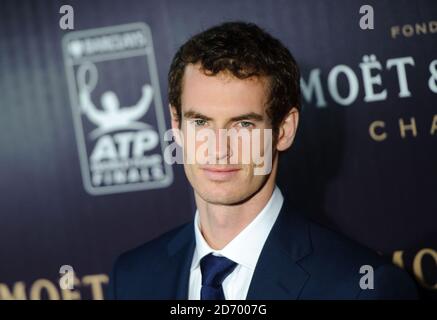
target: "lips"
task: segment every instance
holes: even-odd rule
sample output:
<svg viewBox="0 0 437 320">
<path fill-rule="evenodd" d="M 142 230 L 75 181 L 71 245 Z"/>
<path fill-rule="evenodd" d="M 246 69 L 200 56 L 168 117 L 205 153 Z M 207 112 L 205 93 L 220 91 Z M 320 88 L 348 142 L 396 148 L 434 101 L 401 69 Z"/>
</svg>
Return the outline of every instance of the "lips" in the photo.
<svg viewBox="0 0 437 320">
<path fill-rule="evenodd" d="M 232 167 L 226 166 L 228 167 L 201 167 L 201 168 L 205 174 L 210 180 L 219 181 L 224 181 L 229 180 L 235 176 L 238 172 L 241 169 L 237 167 Z"/>
<path fill-rule="evenodd" d="M 201 169 L 214 172 L 226 172 L 237 171 L 241 169 L 237 167 L 211 167 L 203 166 L 205 167 L 201 167 Z"/>
</svg>

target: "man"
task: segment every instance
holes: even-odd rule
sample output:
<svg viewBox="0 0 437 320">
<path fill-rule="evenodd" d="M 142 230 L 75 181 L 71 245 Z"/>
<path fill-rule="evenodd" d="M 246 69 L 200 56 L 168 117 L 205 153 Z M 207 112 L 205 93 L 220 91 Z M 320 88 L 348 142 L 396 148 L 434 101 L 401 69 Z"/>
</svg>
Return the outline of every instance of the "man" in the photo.
<svg viewBox="0 0 437 320">
<path fill-rule="evenodd" d="M 370 250 L 362 247 L 341 236 L 310 221 L 301 214 L 289 208 L 275 182 L 277 174 L 279 153 L 291 147 L 298 127 L 300 105 L 299 72 L 297 64 L 288 50 L 277 40 L 253 24 L 237 22 L 219 25 L 193 37 L 179 49 L 174 58 L 169 73 L 169 98 L 173 129 L 181 134 L 175 137 L 183 147 L 186 160 L 188 156 L 188 131 L 209 129 L 218 134 L 216 147 L 200 153 L 206 155 L 209 162 L 184 163 L 185 173 L 194 190 L 197 211 L 193 221 L 119 257 L 115 263 L 109 286 L 109 297 L 116 299 L 343 299 L 415 298 L 416 292 L 415 285 L 405 272 L 389 263 Z M 241 144 L 232 147 L 223 143 L 230 137 L 221 135 L 219 130 L 246 130 L 253 133 L 257 128 L 263 131 L 259 144 L 268 139 L 268 132 L 272 133 L 272 143 L 263 151 L 271 153 L 271 169 L 264 174 L 254 174 L 259 163 L 253 159 L 248 163 L 226 161 L 243 148 Z M 363 265 L 369 273 L 365 275 L 359 272 Z M 201 147 L 195 142 L 195 150 Z"/>
</svg>

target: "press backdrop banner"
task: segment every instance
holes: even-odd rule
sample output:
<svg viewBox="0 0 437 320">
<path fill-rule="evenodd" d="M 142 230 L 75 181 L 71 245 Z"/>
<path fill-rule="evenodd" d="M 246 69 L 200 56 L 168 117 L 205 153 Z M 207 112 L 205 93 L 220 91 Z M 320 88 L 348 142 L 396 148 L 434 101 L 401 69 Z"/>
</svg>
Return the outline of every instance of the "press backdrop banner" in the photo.
<svg viewBox="0 0 437 320">
<path fill-rule="evenodd" d="M 220 22 L 240 20 L 254 22 L 281 40 L 293 53 L 302 71 L 303 109 L 295 145 L 281 157 L 278 184 L 291 205 L 359 242 L 389 257 L 415 278 L 424 298 L 437 298 L 437 1 L 352 1 L 348 0 L 234 1 L 107 0 L 103 1 L 5 1 L 0 3 L 0 299 L 103 299 L 110 269 L 117 255 L 190 220 L 196 211 L 193 196 L 181 165 L 169 165 L 164 160 L 164 133 L 170 127 L 167 92 L 167 72 L 175 51 L 191 36 Z M 69 5 L 74 11 L 74 29 L 63 30 L 60 25 L 62 5 Z M 76 274 L 73 290 L 61 290 L 59 279 L 71 266 Z M 359 20 L 369 11 L 374 15 L 373 28 L 363 28 Z"/>
</svg>

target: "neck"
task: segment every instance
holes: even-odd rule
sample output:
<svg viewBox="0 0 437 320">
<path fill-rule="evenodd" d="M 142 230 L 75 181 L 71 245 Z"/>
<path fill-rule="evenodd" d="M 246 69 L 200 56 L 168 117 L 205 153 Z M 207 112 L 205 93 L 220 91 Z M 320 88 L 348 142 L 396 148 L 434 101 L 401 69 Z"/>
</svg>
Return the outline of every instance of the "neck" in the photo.
<svg viewBox="0 0 437 320">
<path fill-rule="evenodd" d="M 215 250 L 221 250 L 241 232 L 245 227 L 251 223 L 267 204 L 271 197 L 275 187 L 276 168 L 273 166 L 272 171 L 268 179 L 261 189 L 246 201 L 236 205 L 222 205 L 212 204 L 205 201 L 195 192 L 196 204 L 199 212 L 200 226 L 202 234 L 209 246 Z"/>
</svg>

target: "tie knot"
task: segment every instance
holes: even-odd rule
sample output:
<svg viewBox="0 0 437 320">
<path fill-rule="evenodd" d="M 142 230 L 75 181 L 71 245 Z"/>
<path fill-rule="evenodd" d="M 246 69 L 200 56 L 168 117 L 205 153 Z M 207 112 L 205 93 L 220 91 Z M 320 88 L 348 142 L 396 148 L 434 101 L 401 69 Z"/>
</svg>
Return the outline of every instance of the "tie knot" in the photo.
<svg viewBox="0 0 437 320">
<path fill-rule="evenodd" d="M 237 265 L 235 262 L 225 257 L 215 256 L 211 253 L 202 258 L 200 264 L 202 276 L 202 285 L 216 288 L 221 287 L 222 283 L 227 276 L 234 270 Z"/>
</svg>

